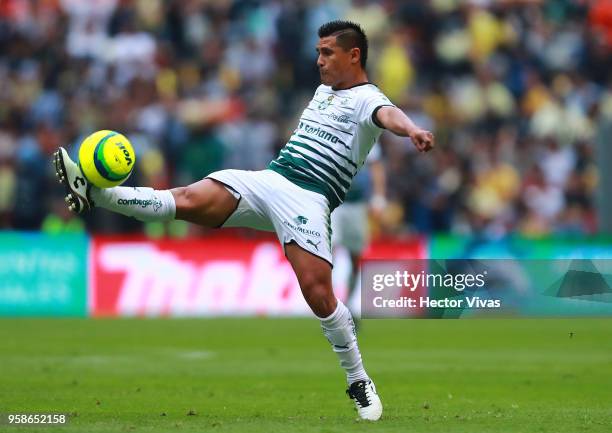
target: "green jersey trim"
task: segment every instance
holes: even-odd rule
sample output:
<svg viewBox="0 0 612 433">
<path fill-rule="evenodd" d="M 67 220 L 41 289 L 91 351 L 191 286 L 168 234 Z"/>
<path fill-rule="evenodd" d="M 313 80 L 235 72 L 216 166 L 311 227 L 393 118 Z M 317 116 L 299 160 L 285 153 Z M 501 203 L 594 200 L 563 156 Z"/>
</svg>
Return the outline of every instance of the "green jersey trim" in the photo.
<svg viewBox="0 0 612 433">
<path fill-rule="evenodd" d="M 290 140 L 286 146 L 292 145 L 290 147 L 294 148 L 298 147 L 303 148 L 323 158 L 326 162 L 330 162 L 334 166 L 341 172 L 348 177 L 349 181 L 353 178 L 354 175 L 332 158 L 330 156 L 325 154 L 314 148 L 302 142 Z"/>
<path fill-rule="evenodd" d="M 346 187 L 338 181 L 335 175 L 331 175 L 320 169 L 317 166 L 324 165 L 319 162 L 315 167 L 312 158 L 307 158 L 302 154 L 287 148 L 281 149 L 280 155 L 294 164 L 303 168 L 311 172 L 326 182 L 328 182 L 330 187 L 336 192 L 339 197 L 344 197 L 344 191 L 350 187 L 350 184 Z"/>
<path fill-rule="evenodd" d="M 357 171 L 358 167 L 356 163 L 350 159 L 340 153 L 332 147 L 320 141 L 304 135 L 300 134 L 294 134 L 295 136 L 312 141 L 318 144 L 331 151 L 338 156 L 342 158 L 347 162 L 353 166 L 354 166 Z"/>
<path fill-rule="evenodd" d="M 284 177 L 296 185 L 302 188 L 322 195 L 327 198 L 330 208 L 330 212 L 334 210 L 342 201 L 325 183 L 320 181 L 300 167 L 290 165 L 285 161 L 279 162 L 279 158 L 270 162 L 268 169 L 276 172 Z"/>
</svg>

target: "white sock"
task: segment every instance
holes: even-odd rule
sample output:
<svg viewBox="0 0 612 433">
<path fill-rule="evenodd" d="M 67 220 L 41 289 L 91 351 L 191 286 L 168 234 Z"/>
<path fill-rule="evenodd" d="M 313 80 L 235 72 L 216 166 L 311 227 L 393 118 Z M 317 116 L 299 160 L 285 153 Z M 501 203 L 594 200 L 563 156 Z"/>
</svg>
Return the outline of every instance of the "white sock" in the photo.
<svg viewBox="0 0 612 433">
<path fill-rule="evenodd" d="M 116 187 L 103 189 L 92 187 L 91 194 L 95 206 L 104 208 L 139 220 L 145 222 L 169 221 L 175 219 L 176 206 L 174 198 L 172 194 L 169 190 L 155 190 L 151 188 L 141 187 Z"/>
<path fill-rule="evenodd" d="M 320 318 L 323 332 L 331 344 L 334 351 L 338 356 L 341 367 L 346 370 L 348 384 L 361 380 L 369 381 L 369 377 L 364 369 L 357 341 L 353 319 L 347 307 L 338 299 L 336 310 L 329 316 L 325 318 Z"/>
</svg>

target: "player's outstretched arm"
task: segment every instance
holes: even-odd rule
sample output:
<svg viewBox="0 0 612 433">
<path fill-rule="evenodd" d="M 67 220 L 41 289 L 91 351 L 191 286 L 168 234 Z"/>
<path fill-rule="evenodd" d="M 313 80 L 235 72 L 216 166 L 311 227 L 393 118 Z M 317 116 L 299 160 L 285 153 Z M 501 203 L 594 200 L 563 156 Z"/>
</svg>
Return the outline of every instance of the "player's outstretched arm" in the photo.
<svg viewBox="0 0 612 433">
<path fill-rule="evenodd" d="M 430 150 L 434 147 L 435 142 L 433 134 L 429 131 L 422 129 L 415 125 L 409 117 L 402 111 L 396 107 L 392 106 L 382 106 L 376 113 L 376 118 L 381 126 L 399 136 L 410 137 L 417 149 L 421 152 L 426 152 Z"/>
</svg>

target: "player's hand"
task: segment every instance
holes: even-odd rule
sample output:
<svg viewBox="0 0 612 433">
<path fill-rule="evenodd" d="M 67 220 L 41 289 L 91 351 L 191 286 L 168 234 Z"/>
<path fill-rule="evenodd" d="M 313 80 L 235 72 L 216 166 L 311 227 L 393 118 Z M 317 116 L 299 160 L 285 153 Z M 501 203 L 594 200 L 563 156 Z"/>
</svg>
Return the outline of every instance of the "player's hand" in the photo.
<svg viewBox="0 0 612 433">
<path fill-rule="evenodd" d="M 370 215 L 374 220 L 375 222 L 380 223 L 383 218 L 384 212 L 388 204 L 386 197 L 383 195 L 376 194 L 370 199 L 369 206 Z"/>
<path fill-rule="evenodd" d="M 410 135 L 411 140 L 419 152 L 427 152 L 434 148 L 435 143 L 435 139 L 432 132 L 425 130 L 421 129 L 417 129 L 412 133 Z"/>
</svg>

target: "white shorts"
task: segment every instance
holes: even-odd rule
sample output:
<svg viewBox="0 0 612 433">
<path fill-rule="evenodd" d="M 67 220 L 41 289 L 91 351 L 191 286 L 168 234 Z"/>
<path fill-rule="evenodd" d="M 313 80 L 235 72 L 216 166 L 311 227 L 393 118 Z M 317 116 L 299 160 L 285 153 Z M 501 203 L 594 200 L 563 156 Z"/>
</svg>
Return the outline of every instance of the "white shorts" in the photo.
<svg viewBox="0 0 612 433">
<path fill-rule="evenodd" d="M 364 202 L 345 202 L 333 211 L 331 217 L 333 233 L 332 242 L 333 246 L 344 246 L 350 253 L 357 254 L 361 254 L 365 248 L 368 241 L 368 221 L 367 204 Z"/>
<path fill-rule="evenodd" d="M 224 184 L 232 193 L 232 189 L 239 194 L 239 202 L 236 209 L 221 227 L 244 227 L 267 231 L 275 231 L 284 250 L 285 244 L 295 241 L 300 247 L 332 264 L 331 245 L 331 225 L 328 199 L 324 195 L 300 188 L 281 175 L 272 170 L 250 171 L 229 169 L 215 172 L 207 176 Z"/>
</svg>

